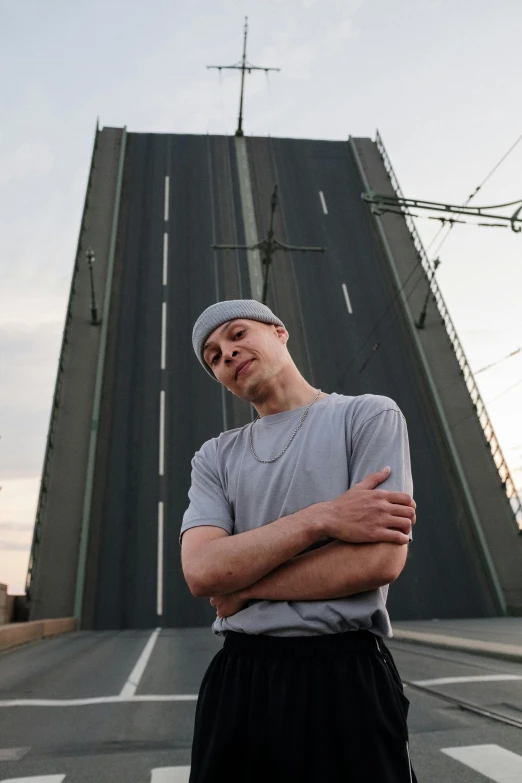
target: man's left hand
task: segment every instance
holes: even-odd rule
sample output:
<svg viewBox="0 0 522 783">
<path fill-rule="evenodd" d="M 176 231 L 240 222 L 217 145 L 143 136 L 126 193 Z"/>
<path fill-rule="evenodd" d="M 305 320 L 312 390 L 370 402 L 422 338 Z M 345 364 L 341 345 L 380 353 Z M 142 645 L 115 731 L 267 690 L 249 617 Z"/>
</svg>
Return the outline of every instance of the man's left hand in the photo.
<svg viewBox="0 0 522 783">
<path fill-rule="evenodd" d="M 229 593 L 231 594 L 212 596 L 210 599 L 210 604 L 216 608 L 217 615 L 220 617 L 227 617 L 234 614 L 244 608 L 244 606 L 248 603 L 248 599 L 240 597 L 238 593 Z"/>
</svg>

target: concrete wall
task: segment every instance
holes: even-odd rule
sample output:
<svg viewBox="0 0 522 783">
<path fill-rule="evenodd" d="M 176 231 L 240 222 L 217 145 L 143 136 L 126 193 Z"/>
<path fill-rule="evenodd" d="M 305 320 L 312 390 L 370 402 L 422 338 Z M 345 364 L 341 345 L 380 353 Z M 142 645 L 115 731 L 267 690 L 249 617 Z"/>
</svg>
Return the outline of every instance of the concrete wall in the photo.
<svg viewBox="0 0 522 783">
<path fill-rule="evenodd" d="M 449 469 L 454 471 L 460 481 L 462 501 L 469 537 L 474 540 L 493 590 L 496 583 L 503 598 L 505 611 L 510 614 L 522 615 L 522 538 L 500 476 L 464 378 L 452 344 L 434 299 L 431 295 L 424 329 L 416 329 L 417 344 L 440 405 L 440 416 L 448 450 Z M 400 215 L 385 214 L 375 218 L 382 230 L 384 242 L 391 251 L 396 272 L 402 287 L 414 269 L 420 267 L 421 261 L 405 219 Z M 396 195 L 376 143 L 368 139 L 350 139 L 364 178 L 374 192 L 385 195 Z M 404 306 L 413 322 L 418 320 L 428 288 L 428 278 L 424 272 L 422 281 L 412 289 L 412 280 L 418 279 L 416 271 L 404 289 L 408 294 Z M 434 415 L 439 415 L 434 405 Z"/>
<path fill-rule="evenodd" d="M 77 629 L 77 622 L 76 618 L 61 618 L 59 619 L 33 621 L 22 623 L 10 623 L 0 627 L 0 651 L 19 646 L 26 643 L 63 634 L 68 633 Z"/>
<path fill-rule="evenodd" d="M 0 583 L 0 626 L 10 621 L 10 607 L 8 604 L 7 585 Z"/>
<path fill-rule="evenodd" d="M 115 197 L 124 129 L 105 128 L 97 131 L 75 263 L 53 404 L 27 582 L 27 590 L 30 601 L 30 619 L 71 617 L 74 613 L 74 606 L 81 527 L 85 498 L 86 478 L 92 422 L 94 394 L 102 326 L 91 324 L 91 292 L 88 267 L 85 254 L 88 247 L 95 251 L 94 281 L 99 318 L 101 317 L 106 286 L 109 251 L 115 206 Z"/>
</svg>

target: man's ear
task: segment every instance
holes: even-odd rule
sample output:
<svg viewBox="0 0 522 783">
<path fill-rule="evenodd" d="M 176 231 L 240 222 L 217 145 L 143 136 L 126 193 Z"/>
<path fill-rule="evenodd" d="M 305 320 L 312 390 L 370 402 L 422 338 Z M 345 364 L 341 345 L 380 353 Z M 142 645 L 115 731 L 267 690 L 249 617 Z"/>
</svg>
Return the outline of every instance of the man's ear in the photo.
<svg viewBox="0 0 522 783">
<path fill-rule="evenodd" d="M 285 335 L 286 335 L 286 340 L 285 338 L 284 343 L 285 345 L 288 341 L 289 337 L 289 334 L 284 326 L 274 325 L 276 330 L 278 334 L 278 336 Z"/>
</svg>

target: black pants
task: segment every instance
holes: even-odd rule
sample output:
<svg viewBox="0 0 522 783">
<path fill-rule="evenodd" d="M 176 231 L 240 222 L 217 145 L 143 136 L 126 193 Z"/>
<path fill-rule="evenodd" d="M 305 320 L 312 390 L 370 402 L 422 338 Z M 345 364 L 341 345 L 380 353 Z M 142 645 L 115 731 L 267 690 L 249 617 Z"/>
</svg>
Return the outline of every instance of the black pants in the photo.
<svg viewBox="0 0 522 783">
<path fill-rule="evenodd" d="M 364 783 L 417 783 L 409 758 L 407 716 L 409 704 L 391 654 L 380 638 L 367 631 L 352 631 L 338 634 L 294 637 L 279 637 L 228 632 L 222 648 L 212 659 L 201 683 L 196 709 L 189 783 Z"/>
</svg>

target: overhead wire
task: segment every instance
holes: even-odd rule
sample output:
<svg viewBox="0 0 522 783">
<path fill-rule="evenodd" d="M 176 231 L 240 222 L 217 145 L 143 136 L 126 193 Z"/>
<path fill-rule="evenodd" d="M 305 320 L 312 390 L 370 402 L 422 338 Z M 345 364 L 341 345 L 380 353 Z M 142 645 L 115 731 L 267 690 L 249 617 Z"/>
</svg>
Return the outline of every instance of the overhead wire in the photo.
<svg viewBox="0 0 522 783">
<path fill-rule="evenodd" d="M 401 293 L 405 288 L 410 279 L 416 271 L 425 271 L 420 263 L 410 273 L 392 298 L 389 304 L 378 319 L 373 327 L 364 340 L 359 349 L 338 378 L 338 384 L 351 368 L 371 337 L 387 315 Z M 467 206 L 493 174 L 508 157 L 522 139 L 522 133 L 508 150 L 488 173 L 476 188 L 472 192 L 462 206 Z M 431 266 L 439 251 L 454 225 L 455 221 L 450 223 L 450 227 L 440 243 L 430 262 Z M 407 301 L 423 277 L 421 273 L 419 277 L 405 298 Z M 441 227 L 426 249 L 426 254 L 445 226 L 444 222 Z M 376 349 L 374 345 L 372 352 L 359 370 L 358 375 L 365 368 Z"/>
<path fill-rule="evenodd" d="M 514 384 L 505 389 L 485 404 L 489 405 L 503 396 L 514 388 L 522 384 L 522 378 L 521 378 Z"/>
<path fill-rule="evenodd" d="M 520 347 L 514 351 L 513 351 L 502 358 L 490 364 L 485 366 L 474 372 L 475 376 L 480 373 L 493 367 L 519 353 L 522 351 L 522 347 Z"/>
<path fill-rule="evenodd" d="M 387 315 L 399 296 L 415 273 L 421 273 L 424 271 L 422 266 L 419 264 L 412 269 L 401 287 L 397 290 L 369 333 L 363 341 L 358 350 L 353 356 L 350 362 L 342 372 L 338 379 L 337 383 L 339 384 L 344 375 L 350 370 L 369 340 Z M 409 298 L 420 281 L 424 277 L 420 274 L 408 295 Z M 368 362 L 366 361 L 361 367 L 357 374 L 360 374 Z"/>
<path fill-rule="evenodd" d="M 472 192 L 461 206 L 466 207 L 477 194 L 500 166 L 508 157 L 522 139 L 522 133 L 509 149 L 493 167 L 476 188 Z M 433 255 L 436 256 L 447 238 L 453 227 L 451 223 L 445 236 L 444 236 Z M 437 237 L 444 226 L 442 226 L 438 233 L 431 242 L 429 247 L 431 247 Z"/>
</svg>

